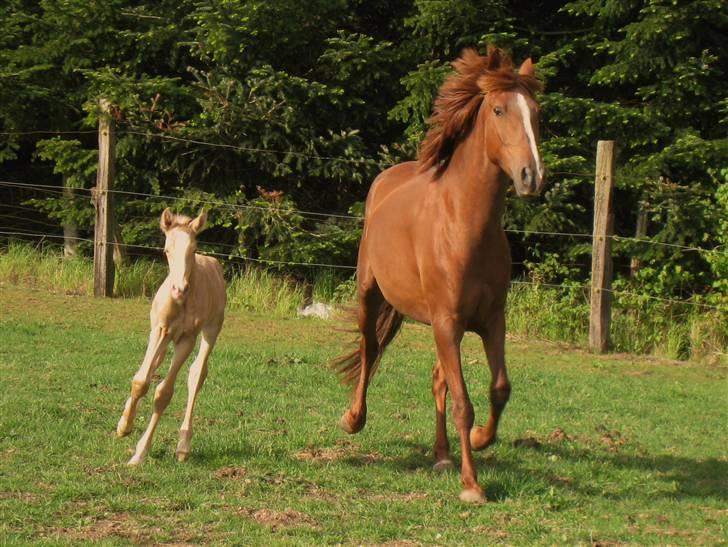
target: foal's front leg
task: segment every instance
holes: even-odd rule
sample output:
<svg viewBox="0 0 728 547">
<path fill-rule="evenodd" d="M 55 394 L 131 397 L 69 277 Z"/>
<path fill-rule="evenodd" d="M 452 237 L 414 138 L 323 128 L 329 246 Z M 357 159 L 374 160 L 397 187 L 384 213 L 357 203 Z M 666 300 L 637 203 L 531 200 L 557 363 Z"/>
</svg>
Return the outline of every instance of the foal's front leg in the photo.
<svg viewBox="0 0 728 547">
<path fill-rule="evenodd" d="M 129 461 L 128 465 L 137 465 L 141 463 L 146 456 L 151 446 L 152 437 L 161 416 L 171 400 L 174 390 L 174 386 L 177 374 L 181 366 L 189 355 L 194 347 L 196 338 L 193 336 L 184 336 L 175 343 L 175 352 L 167 375 L 156 388 L 153 407 L 153 413 L 148 426 L 145 432 L 137 444 L 135 453 Z"/>
<path fill-rule="evenodd" d="M 139 402 L 148 390 L 151 378 L 163 359 L 171 338 L 166 327 L 156 325 L 150 331 L 149 340 L 145 356 L 139 370 L 133 377 L 130 396 L 127 400 L 121 417 L 117 426 L 117 436 L 122 437 L 128 435 L 132 430 Z"/>
<path fill-rule="evenodd" d="M 177 461 L 186 461 L 190 450 L 190 442 L 192 434 L 192 418 L 196 399 L 203 384 L 206 378 L 208 369 L 207 364 L 209 356 L 215 344 L 222 325 L 220 325 L 208 330 L 203 330 L 201 343 L 199 353 L 190 368 L 188 380 L 188 400 L 185 415 L 180 430 L 180 436 L 176 451 Z"/>
</svg>

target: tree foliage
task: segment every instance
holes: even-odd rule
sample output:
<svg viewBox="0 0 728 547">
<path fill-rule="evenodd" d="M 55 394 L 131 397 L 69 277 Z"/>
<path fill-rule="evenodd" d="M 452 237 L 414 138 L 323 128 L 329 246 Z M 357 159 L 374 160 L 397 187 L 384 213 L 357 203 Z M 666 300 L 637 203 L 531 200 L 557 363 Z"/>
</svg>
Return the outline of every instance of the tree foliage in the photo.
<svg viewBox="0 0 728 547">
<path fill-rule="evenodd" d="M 411 0 L 393 3 L 382 0 L 190 0 L 158 2 L 119 0 L 91 4 L 77 0 L 7 0 L 0 9 L 0 172 L 2 179 L 89 189 L 95 184 L 92 163 L 96 135 L 63 133 L 95 129 L 99 97 L 112 101 L 118 133 L 116 188 L 146 196 L 118 195 L 117 214 L 127 243 L 156 245 L 155 218 L 168 196 L 184 198 L 177 206 L 213 205 L 211 242 L 234 255 L 285 262 L 354 263 L 359 222 L 300 213 L 343 213 L 360 206 L 377 171 L 391 163 L 412 158 L 424 133 L 436 90 L 451 69 L 449 63 L 465 45 L 484 49 L 489 42 L 508 49 L 518 61 L 532 55 L 547 88 L 542 96 L 542 146 L 550 183 L 541 201 L 511 201 L 506 218 L 518 273 L 552 281 L 580 281 L 589 276 L 590 248 L 583 238 L 547 235 L 536 232 L 590 234 L 595 142 L 611 138 L 617 142 L 616 233 L 632 237 L 640 208 L 649 214 L 648 239 L 665 245 L 618 241 L 616 269 L 623 283 L 665 297 L 699 294 L 725 299 L 726 170 L 728 166 L 728 98 L 725 83 L 728 67 L 728 7 L 721 0 L 585 0 L 525 3 L 508 0 Z M 73 217 L 83 230 L 91 231 L 90 202 L 70 207 L 67 200 L 35 198 L 38 218 L 55 223 Z M 643 270 L 629 277 L 629 257 L 640 255 Z M 24 197 L 1 190 L 8 201 L 22 202 Z"/>
</svg>

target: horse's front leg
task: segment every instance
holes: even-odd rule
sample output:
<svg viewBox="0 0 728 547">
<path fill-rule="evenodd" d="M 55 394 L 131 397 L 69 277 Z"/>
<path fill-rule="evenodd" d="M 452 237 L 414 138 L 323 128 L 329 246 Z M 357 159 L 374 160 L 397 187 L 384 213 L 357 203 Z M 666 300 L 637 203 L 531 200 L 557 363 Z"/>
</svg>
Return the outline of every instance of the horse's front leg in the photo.
<svg viewBox="0 0 728 547">
<path fill-rule="evenodd" d="M 446 428 L 446 399 L 448 390 L 445 375 L 439 360 L 437 360 L 433 368 L 432 377 L 432 391 L 435 402 L 436 412 L 436 422 L 435 441 L 433 451 L 435 459 L 434 470 L 439 471 L 449 470 L 454 466 L 450 456 L 450 448 Z"/>
<path fill-rule="evenodd" d="M 196 336 L 184 336 L 175 343 L 175 352 L 168 372 L 166 376 L 156 388 L 155 393 L 153 407 L 153 413 L 148 426 L 138 443 L 134 454 L 127 464 L 131 465 L 138 465 L 144 460 L 151 446 L 152 438 L 158 422 L 171 399 L 174 391 L 174 386 L 179 369 L 194 348 Z"/>
<path fill-rule="evenodd" d="M 477 503 L 485 501 L 485 496 L 477 481 L 477 477 L 472 454 L 470 439 L 470 433 L 474 420 L 474 414 L 462 373 L 460 350 L 460 345 L 464 332 L 464 328 L 445 314 L 445 317 L 434 319 L 432 325 L 437 347 L 438 358 L 444 372 L 448 388 L 452 396 L 453 406 L 452 412 L 456 428 L 460 439 L 462 459 L 461 468 L 461 478 L 463 486 L 460 496 L 460 500 Z"/>
<path fill-rule="evenodd" d="M 130 396 L 127 400 L 116 430 L 118 437 L 127 436 L 132 430 L 139 402 L 148 390 L 151 378 L 163 359 L 171 338 L 167 328 L 157 325 L 151 329 L 146 354 L 138 371 L 133 377 Z"/>
<path fill-rule="evenodd" d="M 490 395 L 490 415 L 484 427 L 474 427 L 471 431 L 470 436 L 471 444 L 474 450 L 482 450 L 495 442 L 497 435 L 497 430 L 500 417 L 509 399 L 511 387 L 507 374 L 505 362 L 505 315 L 503 309 L 489 321 L 484 332 L 480 333 L 484 345 L 491 374 Z"/>
</svg>

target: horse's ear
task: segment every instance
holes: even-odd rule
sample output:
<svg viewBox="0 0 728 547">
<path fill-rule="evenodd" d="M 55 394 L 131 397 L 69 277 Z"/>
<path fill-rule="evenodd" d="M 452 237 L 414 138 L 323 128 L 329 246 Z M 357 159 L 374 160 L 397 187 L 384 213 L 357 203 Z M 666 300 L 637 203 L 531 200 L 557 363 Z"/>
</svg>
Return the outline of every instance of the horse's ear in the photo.
<svg viewBox="0 0 728 547">
<path fill-rule="evenodd" d="M 206 210 L 202 209 L 197 217 L 191 221 L 190 220 L 189 226 L 194 234 L 199 234 L 203 230 L 204 230 L 207 218 Z"/>
<path fill-rule="evenodd" d="M 523 76 L 527 76 L 534 77 L 535 75 L 534 65 L 530 57 L 524 61 L 520 67 L 518 73 Z"/>
<path fill-rule="evenodd" d="M 173 222 L 174 216 L 170 208 L 168 206 L 162 213 L 160 220 L 160 227 L 163 232 L 167 232 L 171 227 Z"/>
</svg>

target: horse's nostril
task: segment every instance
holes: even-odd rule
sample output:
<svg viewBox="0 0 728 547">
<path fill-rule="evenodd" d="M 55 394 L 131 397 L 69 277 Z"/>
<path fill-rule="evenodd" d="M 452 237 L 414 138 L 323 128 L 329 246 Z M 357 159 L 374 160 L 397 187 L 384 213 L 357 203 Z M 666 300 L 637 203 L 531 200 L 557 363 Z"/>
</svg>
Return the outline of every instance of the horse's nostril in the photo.
<svg viewBox="0 0 728 547">
<path fill-rule="evenodd" d="M 524 167 L 522 170 L 521 175 L 521 179 L 523 184 L 528 185 L 531 183 L 533 177 L 532 176 L 532 170 L 528 167 Z"/>
</svg>

